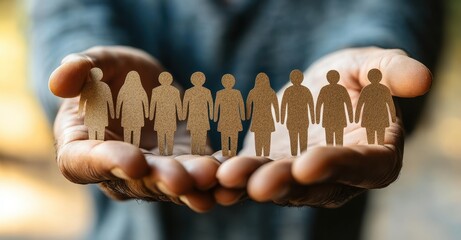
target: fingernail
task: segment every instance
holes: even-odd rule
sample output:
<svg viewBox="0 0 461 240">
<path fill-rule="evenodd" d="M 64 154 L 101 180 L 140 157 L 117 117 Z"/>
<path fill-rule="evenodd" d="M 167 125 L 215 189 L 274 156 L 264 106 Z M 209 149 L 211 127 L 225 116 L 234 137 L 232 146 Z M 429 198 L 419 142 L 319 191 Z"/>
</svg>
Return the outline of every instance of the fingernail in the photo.
<svg viewBox="0 0 461 240">
<path fill-rule="evenodd" d="M 61 64 L 72 63 L 86 61 L 91 65 L 94 66 L 93 59 L 86 55 L 77 53 L 74 53 L 67 56 L 63 59 L 62 58 Z"/>
<path fill-rule="evenodd" d="M 180 201 L 189 206 L 190 206 L 190 202 L 187 198 L 186 196 L 182 195 L 180 196 L 179 197 Z"/>
<path fill-rule="evenodd" d="M 196 208 L 192 205 L 191 204 L 187 197 L 184 195 L 180 195 L 182 196 L 179 196 L 180 201 L 187 205 L 189 208 L 196 212 L 204 212 L 201 210 Z"/>
<path fill-rule="evenodd" d="M 278 192 L 279 193 L 274 194 L 274 200 L 277 200 L 285 198 L 285 197 L 288 193 L 289 191 L 289 187 L 287 187 L 282 189 Z"/>
<path fill-rule="evenodd" d="M 174 193 L 168 189 L 164 183 L 160 182 L 159 181 L 156 185 L 159 190 L 168 195 L 175 197 L 178 195 Z"/>
<path fill-rule="evenodd" d="M 85 58 L 78 54 L 71 54 L 69 55 L 68 55 L 62 59 L 61 64 L 67 63 L 78 62 Z"/>
<path fill-rule="evenodd" d="M 127 180 L 131 180 L 131 179 L 121 168 L 117 167 L 111 170 L 111 173 L 115 176 L 119 178 Z"/>
<path fill-rule="evenodd" d="M 231 201 L 225 202 L 226 203 L 221 203 L 221 205 L 226 206 L 230 206 L 235 204 L 246 199 L 247 197 L 245 193 L 243 191 L 239 196 Z"/>
</svg>

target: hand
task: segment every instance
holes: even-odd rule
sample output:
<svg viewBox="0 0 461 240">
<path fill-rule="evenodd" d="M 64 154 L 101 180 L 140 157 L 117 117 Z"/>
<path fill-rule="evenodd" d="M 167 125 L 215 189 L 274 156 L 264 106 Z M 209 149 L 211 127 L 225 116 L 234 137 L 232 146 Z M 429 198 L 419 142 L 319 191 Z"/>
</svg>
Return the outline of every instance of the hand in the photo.
<svg viewBox="0 0 461 240">
<path fill-rule="evenodd" d="M 111 120 L 109 126 L 106 130 L 106 141 L 88 140 L 88 132 L 87 127 L 83 125 L 83 118 L 77 118 L 80 92 L 92 67 L 100 67 L 104 74 L 103 81 L 109 85 L 113 92 L 117 92 L 124 82 L 126 74 L 132 70 L 139 71 L 145 91 L 150 94 L 152 89 L 157 82 L 155 78 L 162 70 L 160 64 L 153 58 L 142 51 L 126 47 L 95 47 L 81 53 L 70 55 L 63 60 L 62 65 L 55 70 L 51 76 L 49 84 L 51 90 L 55 95 L 65 98 L 60 109 L 54 125 L 54 132 L 57 143 L 57 162 L 64 176 L 72 182 L 82 184 L 98 183 L 102 190 L 110 197 L 121 200 L 134 198 L 150 201 L 170 201 L 179 204 L 186 204 L 195 211 L 200 212 L 210 209 L 214 204 L 214 200 L 210 190 L 217 182 L 215 176 L 219 163 L 213 156 L 204 157 L 181 155 L 181 153 L 189 152 L 189 139 L 184 126 L 180 126 L 176 135 L 175 156 L 167 157 L 157 156 L 156 143 L 152 125 L 147 123 L 142 132 L 141 149 L 124 142 L 119 120 Z"/>
<path fill-rule="evenodd" d="M 397 179 L 402 166 L 402 162 L 404 142 L 404 132 L 402 123 L 399 114 L 394 122 L 386 129 L 385 146 L 367 144 L 365 130 L 356 124 L 349 124 L 344 133 L 344 147 L 325 146 L 325 133 L 321 125 L 309 125 L 309 145 L 308 150 L 297 157 L 291 157 L 289 151 L 289 139 L 286 127 L 276 123 L 276 131 L 272 137 L 271 159 L 251 157 L 245 155 L 254 155 L 254 143 L 253 136 L 247 136 L 241 155 L 230 159 L 222 164 L 218 170 L 217 175 L 220 184 L 228 191 L 247 191 L 250 198 L 260 202 L 269 201 L 283 205 L 301 206 L 338 207 L 365 190 L 385 187 Z M 330 69 L 337 69 L 341 75 L 340 83 L 347 89 L 355 109 L 361 89 L 368 84 L 367 73 L 371 68 L 379 68 L 383 74 L 383 79 L 381 83 L 389 87 L 393 96 L 406 97 L 414 97 L 424 94 L 429 90 L 431 83 L 431 73 L 423 64 L 407 56 L 402 50 L 387 50 L 376 48 L 359 48 L 339 51 L 324 57 L 311 66 L 305 74 L 304 85 L 308 86 L 314 96 L 318 96 L 321 87 L 327 84 L 325 75 Z M 227 202 L 236 203 L 235 198 Z M 278 95 L 280 100 L 283 89 Z M 217 201 L 222 203 L 218 197 Z"/>
</svg>

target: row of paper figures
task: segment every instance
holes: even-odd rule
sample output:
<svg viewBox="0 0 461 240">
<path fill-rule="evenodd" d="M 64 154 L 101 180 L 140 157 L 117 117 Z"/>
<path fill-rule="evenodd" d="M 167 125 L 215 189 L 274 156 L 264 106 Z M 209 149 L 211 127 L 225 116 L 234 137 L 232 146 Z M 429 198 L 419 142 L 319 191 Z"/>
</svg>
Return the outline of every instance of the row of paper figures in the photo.
<svg viewBox="0 0 461 240">
<path fill-rule="evenodd" d="M 259 73 L 256 77 L 254 88 L 250 91 L 246 101 L 246 113 L 243 99 L 239 90 L 233 89 L 235 78 L 230 73 L 222 76 L 223 89 L 217 92 L 214 102 L 210 90 L 204 87 L 205 75 L 201 72 L 194 72 L 191 77 L 192 88 L 186 90 L 182 102 L 179 90 L 172 85 L 173 77 L 169 72 L 162 72 L 158 78 L 160 85 L 152 90 L 150 105 L 147 94 L 142 86 L 139 74 L 135 71 L 129 72 L 118 94 L 115 109 L 111 92 L 107 84 L 101 81 L 103 74 L 100 68 L 93 68 L 81 94 L 79 110 L 80 117 L 85 107 L 84 124 L 88 127 L 89 139 L 104 140 L 105 127 L 108 126 L 108 112 L 111 118 L 121 118 L 121 125 L 124 129 L 124 141 L 139 146 L 141 129 L 144 125 L 144 117 L 154 121 L 154 129 L 157 133 L 160 154 L 170 156 L 173 152 L 174 136 L 177 126 L 177 120 L 187 120 L 187 128 L 191 135 L 191 154 L 204 154 L 207 142 L 207 133 L 210 129 L 210 119 L 218 123 L 217 131 L 221 133 L 222 152 L 223 156 L 236 156 L 238 137 L 238 132 L 242 131 L 242 121 L 252 119 L 250 131 L 254 132 L 256 155 L 268 156 L 270 151 L 271 133 L 275 131 L 274 121 L 285 123 L 289 133 L 292 156 L 298 153 L 298 144 L 301 152 L 307 149 L 307 134 L 309 123 L 309 115 L 312 123 L 320 124 L 320 117 L 322 117 L 322 125 L 325 129 L 327 145 L 343 145 L 344 129 L 347 125 L 347 118 L 352 124 L 354 115 L 350 97 L 345 87 L 338 84 L 341 75 L 335 70 L 329 71 L 326 76 L 329 83 L 321 89 L 315 107 L 312 95 L 309 89 L 301 84 L 304 78 L 302 71 L 294 70 L 290 73 L 291 85 L 284 92 L 281 103 L 280 114 L 278 101 L 275 91 L 271 88 L 268 76 L 264 73 Z M 377 69 L 371 69 L 368 74 L 368 78 L 371 83 L 362 89 L 356 109 L 355 122 L 361 121 L 361 126 L 367 129 L 368 144 L 384 144 L 385 128 L 396 120 L 395 109 L 391 94 L 388 88 L 380 83 L 383 74 Z"/>
</svg>

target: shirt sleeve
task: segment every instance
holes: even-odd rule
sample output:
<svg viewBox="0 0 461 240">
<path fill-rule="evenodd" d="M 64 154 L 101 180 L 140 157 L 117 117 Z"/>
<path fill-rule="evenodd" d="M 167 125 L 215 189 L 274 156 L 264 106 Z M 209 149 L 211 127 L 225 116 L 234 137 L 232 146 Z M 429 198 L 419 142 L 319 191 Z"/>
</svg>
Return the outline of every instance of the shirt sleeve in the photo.
<svg viewBox="0 0 461 240">
<path fill-rule="evenodd" d="M 358 0 L 348 4 L 336 4 L 337 8 L 330 6 L 325 11 L 332 17 L 325 21 L 316 33 L 322 40 L 313 55 L 311 62 L 331 52 L 344 48 L 374 46 L 390 49 L 395 48 L 402 49 L 411 57 L 425 64 L 429 69 L 434 70 L 436 65 L 442 44 L 443 28 L 443 1 L 431 0 Z M 426 101 L 426 96 L 409 99 L 396 98 L 396 102 L 402 110 L 405 128 L 409 132 L 414 128 Z M 350 14 L 344 14 L 347 10 Z"/>
<path fill-rule="evenodd" d="M 350 2 L 351 4 L 332 4 L 325 9 L 327 17 L 325 22 L 318 28 L 316 33 L 322 40 L 318 49 L 313 58 L 323 56 L 330 52 L 349 47 L 353 47 L 376 46 L 384 48 L 398 48 L 404 50 L 412 57 L 433 68 L 433 66 L 441 45 L 442 33 L 442 17 L 443 1 L 429 0 L 389 0 L 385 1 L 375 0 L 359 0 Z"/>
</svg>

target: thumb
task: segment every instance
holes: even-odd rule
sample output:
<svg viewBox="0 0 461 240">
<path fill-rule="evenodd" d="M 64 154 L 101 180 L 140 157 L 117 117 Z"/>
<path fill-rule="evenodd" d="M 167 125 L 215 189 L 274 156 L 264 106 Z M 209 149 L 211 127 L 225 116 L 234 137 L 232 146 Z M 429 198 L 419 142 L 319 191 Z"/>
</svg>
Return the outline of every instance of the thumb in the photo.
<svg viewBox="0 0 461 240">
<path fill-rule="evenodd" d="M 368 72 L 370 69 L 377 68 L 382 72 L 383 77 L 381 83 L 388 87 L 393 95 L 399 97 L 414 97 L 422 95 L 429 91 L 432 83 L 432 75 L 429 69 L 422 63 L 408 56 L 404 51 L 396 49 L 389 50 L 373 49 L 375 52 L 362 59 L 363 63 L 359 65 L 364 67 L 360 69 L 359 77 L 360 83 L 363 86 L 370 84 L 368 77 Z"/>
<path fill-rule="evenodd" d="M 72 54 L 65 57 L 62 61 L 60 66 L 56 69 L 53 72 L 50 76 L 49 83 L 49 88 L 52 93 L 57 96 L 65 98 L 70 98 L 75 97 L 79 95 L 88 76 L 90 69 L 94 67 L 95 65 L 91 58 L 86 55 L 82 54 Z"/>
<path fill-rule="evenodd" d="M 152 81 L 152 78 L 156 80 L 163 68 L 154 58 L 145 52 L 134 48 L 119 46 L 109 46 L 107 47 L 94 47 L 80 53 L 70 54 L 64 58 L 61 65 L 50 75 L 49 86 L 51 92 L 57 96 L 65 98 L 71 98 L 79 95 L 88 76 L 90 69 L 94 67 L 100 68 L 103 72 L 103 81 L 116 89 L 121 87 L 124 82 L 126 74 L 132 70 L 137 71 L 142 79 L 146 79 L 142 85 L 147 89 L 152 89 L 157 81 Z"/>
</svg>

